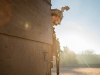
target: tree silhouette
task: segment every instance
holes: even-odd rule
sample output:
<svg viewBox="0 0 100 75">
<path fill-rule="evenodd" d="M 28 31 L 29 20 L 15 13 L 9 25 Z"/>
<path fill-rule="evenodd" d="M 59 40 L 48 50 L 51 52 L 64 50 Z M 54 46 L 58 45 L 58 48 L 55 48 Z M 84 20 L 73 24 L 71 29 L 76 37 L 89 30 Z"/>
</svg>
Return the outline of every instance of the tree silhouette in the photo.
<svg viewBox="0 0 100 75">
<path fill-rule="evenodd" d="M 64 65 L 73 65 L 77 64 L 76 54 L 72 51 L 66 46 L 62 48 L 64 48 L 63 54 L 62 52 L 61 57 L 61 64 Z"/>
</svg>

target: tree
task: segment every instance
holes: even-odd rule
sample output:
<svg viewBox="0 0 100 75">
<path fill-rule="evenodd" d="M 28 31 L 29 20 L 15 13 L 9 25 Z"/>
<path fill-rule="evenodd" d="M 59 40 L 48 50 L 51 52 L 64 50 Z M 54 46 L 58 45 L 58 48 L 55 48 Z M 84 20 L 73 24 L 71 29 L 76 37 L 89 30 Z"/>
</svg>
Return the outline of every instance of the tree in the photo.
<svg viewBox="0 0 100 75">
<path fill-rule="evenodd" d="M 94 50 L 86 50 L 82 52 L 82 54 L 93 55 L 94 54 Z"/>
<path fill-rule="evenodd" d="M 62 52 L 61 57 L 61 63 L 63 63 L 65 65 L 72 65 L 77 64 L 76 54 L 72 51 L 66 46 L 62 48 L 64 48 L 63 54 Z"/>
</svg>

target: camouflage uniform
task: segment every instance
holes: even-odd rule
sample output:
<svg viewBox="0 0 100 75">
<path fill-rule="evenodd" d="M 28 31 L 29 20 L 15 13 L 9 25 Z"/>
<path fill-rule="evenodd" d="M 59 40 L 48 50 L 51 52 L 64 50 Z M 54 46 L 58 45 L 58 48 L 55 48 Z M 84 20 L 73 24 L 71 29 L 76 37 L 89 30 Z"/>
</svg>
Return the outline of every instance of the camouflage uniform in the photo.
<svg viewBox="0 0 100 75">
<path fill-rule="evenodd" d="M 56 26 L 61 23 L 63 16 L 63 11 L 66 10 L 66 11 L 70 9 L 69 8 L 67 5 L 66 7 L 62 7 L 61 11 L 57 9 L 52 9 L 51 12 L 51 16 L 59 17 L 59 19 L 55 22 L 56 21 L 52 22 L 52 32 L 53 39 L 52 52 L 51 50 L 52 54 L 51 65 L 51 69 L 53 66 L 53 56 L 56 56 L 56 59 L 58 57 L 59 59 L 58 55 L 60 52 L 60 45 L 59 41 L 56 37 L 55 30 L 54 31 L 55 28 L 53 26 Z"/>
</svg>

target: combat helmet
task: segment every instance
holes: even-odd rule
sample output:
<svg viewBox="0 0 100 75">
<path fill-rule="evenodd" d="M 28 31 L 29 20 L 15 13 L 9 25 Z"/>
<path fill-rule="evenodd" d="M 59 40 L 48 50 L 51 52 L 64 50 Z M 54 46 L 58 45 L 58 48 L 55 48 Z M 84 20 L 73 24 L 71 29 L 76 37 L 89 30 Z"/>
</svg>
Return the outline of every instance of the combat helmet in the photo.
<svg viewBox="0 0 100 75">
<path fill-rule="evenodd" d="M 57 9 L 51 9 L 51 16 L 58 16 L 60 19 L 57 24 L 54 25 L 56 25 L 60 24 L 63 17 L 63 13 L 65 9 L 67 12 L 70 8 L 67 6 L 63 7 L 62 6 L 61 10 Z"/>
</svg>

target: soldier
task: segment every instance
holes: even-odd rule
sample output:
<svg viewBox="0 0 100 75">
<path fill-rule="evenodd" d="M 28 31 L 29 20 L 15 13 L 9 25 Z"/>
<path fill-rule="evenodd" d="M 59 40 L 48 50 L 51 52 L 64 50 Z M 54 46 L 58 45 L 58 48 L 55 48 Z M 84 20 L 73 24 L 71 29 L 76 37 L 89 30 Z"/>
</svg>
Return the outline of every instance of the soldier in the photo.
<svg viewBox="0 0 100 75">
<path fill-rule="evenodd" d="M 69 8 L 67 5 L 66 7 L 62 7 L 61 10 L 61 11 L 57 9 L 52 9 L 51 11 L 52 21 L 52 28 L 53 32 L 52 30 L 53 34 L 52 32 L 53 39 L 52 52 L 51 50 L 52 54 L 52 59 L 51 64 L 51 68 L 53 68 L 53 56 L 56 56 L 56 65 L 59 65 L 59 57 L 60 49 L 60 45 L 59 41 L 56 37 L 55 30 L 54 31 L 55 28 L 53 26 L 56 26 L 61 23 L 61 21 L 63 17 L 63 11 L 66 10 L 66 11 L 70 9 Z M 59 74 L 59 68 L 58 70 L 59 66 L 55 66 L 57 67 L 57 75 Z"/>
</svg>

